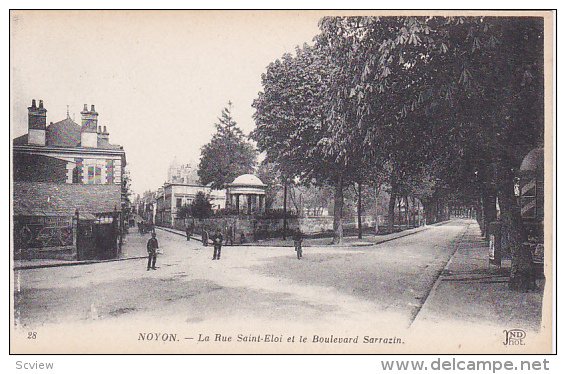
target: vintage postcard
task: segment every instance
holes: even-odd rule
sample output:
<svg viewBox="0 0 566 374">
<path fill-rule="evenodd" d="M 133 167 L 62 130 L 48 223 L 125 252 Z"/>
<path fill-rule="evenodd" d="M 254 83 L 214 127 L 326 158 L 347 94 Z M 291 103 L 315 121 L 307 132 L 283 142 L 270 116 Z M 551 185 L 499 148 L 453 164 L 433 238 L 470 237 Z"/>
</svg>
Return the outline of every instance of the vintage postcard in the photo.
<svg viewBox="0 0 566 374">
<path fill-rule="evenodd" d="M 288 11 L 11 10 L 10 15 L 11 296 L 10 353 L 200 354 L 207 353 L 537 354 L 553 352 L 555 274 L 553 226 L 553 123 L 554 12 L 546 11 Z"/>
</svg>

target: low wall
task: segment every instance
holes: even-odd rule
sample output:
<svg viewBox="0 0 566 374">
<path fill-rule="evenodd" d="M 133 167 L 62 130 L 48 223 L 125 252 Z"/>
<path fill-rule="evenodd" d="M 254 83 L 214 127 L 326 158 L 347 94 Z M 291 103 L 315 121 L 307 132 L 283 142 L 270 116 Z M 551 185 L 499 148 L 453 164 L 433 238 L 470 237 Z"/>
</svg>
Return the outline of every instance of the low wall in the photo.
<svg viewBox="0 0 566 374">
<path fill-rule="evenodd" d="M 54 247 L 34 248 L 18 249 L 14 249 L 14 260 L 21 260 L 44 259 L 48 259 L 67 260 L 71 261 L 73 260 L 77 260 L 77 252 L 75 246 L 65 246 L 63 247 Z"/>
<path fill-rule="evenodd" d="M 245 241 L 253 241 L 270 237 L 274 237 L 281 236 L 283 229 L 284 221 L 282 218 L 278 219 L 267 219 L 263 218 L 259 219 L 248 216 L 229 216 L 227 217 L 209 218 L 200 220 L 196 219 L 177 219 L 174 221 L 173 228 L 184 231 L 187 225 L 193 222 L 195 235 L 201 235 L 205 229 L 211 236 L 219 227 L 225 237 L 230 232 L 229 228 L 232 228 L 234 233 L 234 240 L 239 244 L 242 240 L 242 234 Z M 290 231 L 300 229 L 303 234 L 310 235 L 333 231 L 333 222 L 334 220 L 332 216 L 323 216 L 319 217 L 313 217 L 287 218 L 287 229 Z M 357 217 L 348 217 L 343 219 L 342 223 L 345 230 L 357 228 Z M 362 216 L 362 228 L 369 228 L 375 227 L 375 217 L 371 216 Z M 384 222 L 383 217 L 378 216 L 378 224 Z"/>
</svg>

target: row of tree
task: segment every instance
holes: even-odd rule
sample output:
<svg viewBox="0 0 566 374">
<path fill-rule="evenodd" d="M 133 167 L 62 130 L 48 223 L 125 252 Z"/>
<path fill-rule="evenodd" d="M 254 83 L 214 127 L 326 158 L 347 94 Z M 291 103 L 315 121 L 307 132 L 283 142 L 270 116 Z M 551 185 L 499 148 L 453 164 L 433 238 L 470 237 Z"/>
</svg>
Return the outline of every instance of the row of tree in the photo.
<svg viewBox="0 0 566 374">
<path fill-rule="evenodd" d="M 544 135 L 543 62 L 543 22 L 541 18 L 521 17 L 325 17 L 319 23 L 321 31 L 312 45 L 304 45 L 270 64 L 262 77 L 263 90 L 254 101 L 256 128 L 251 135 L 259 149 L 281 174 L 284 181 L 291 180 L 314 185 L 332 185 L 334 189 L 334 241 L 341 242 L 344 190 L 349 186 L 369 186 L 378 191 L 386 186 L 390 194 L 389 225 L 392 229 L 396 201 L 416 198 L 423 203 L 429 222 L 440 219 L 443 205 L 455 200 L 475 207 L 483 230 L 487 235 L 488 222 L 495 220 L 496 197 L 499 203 L 504 232 L 510 244 L 512 259 L 511 286 L 520 290 L 528 287 L 530 261 L 521 244 L 525 238 L 520 213 L 513 188 L 521 160 L 532 149 L 542 144 Z"/>
</svg>

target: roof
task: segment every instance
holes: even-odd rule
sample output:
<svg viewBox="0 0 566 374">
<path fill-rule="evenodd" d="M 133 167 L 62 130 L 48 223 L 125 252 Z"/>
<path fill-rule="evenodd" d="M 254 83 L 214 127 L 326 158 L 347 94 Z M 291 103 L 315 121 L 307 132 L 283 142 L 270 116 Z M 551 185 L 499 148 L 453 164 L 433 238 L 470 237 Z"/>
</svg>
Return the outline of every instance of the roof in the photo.
<svg viewBox="0 0 566 374">
<path fill-rule="evenodd" d="M 265 185 L 258 177 L 252 174 L 243 174 L 234 179 L 234 181 L 229 185 L 234 186 L 239 186 L 237 185 L 246 186 L 251 186 L 264 187 Z"/>
<path fill-rule="evenodd" d="M 74 215 L 77 208 L 81 215 L 99 213 L 106 213 L 113 212 L 115 208 L 121 210 L 121 186 L 113 184 L 109 185 L 70 184 L 43 182 L 31 182 L 13 181 L 13 209 L 14 215 L 24 215 L 28 216 L 41 215 Z"/>
<path fill-rule="evenodd" d="M 70 118 L 63 119 L 64 120 L 48 125 L 46 129 L 46 145 L 52 147 L 80 147 L 81 139 L 81 126 L 76 123 Z M 123 148 L 118 145 L 109 144 L 108 141 L 99 138 L 98 141 L 97 148 L 102 149 L 107 149 L 118 150 Z M 23 135 L 14 139 L 13 144 L 16 145 L 28 145 L 28 134 Z"/>
</svg>

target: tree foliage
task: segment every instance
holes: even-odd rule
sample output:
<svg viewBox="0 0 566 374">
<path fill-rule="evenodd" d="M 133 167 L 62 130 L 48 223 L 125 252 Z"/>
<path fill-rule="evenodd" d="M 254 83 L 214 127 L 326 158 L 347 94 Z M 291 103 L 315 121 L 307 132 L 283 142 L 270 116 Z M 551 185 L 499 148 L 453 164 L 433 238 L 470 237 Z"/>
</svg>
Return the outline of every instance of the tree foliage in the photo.
<svg viewBox="0 0 566 374">
<path fill-rule="evenodd" d="M 212 214 L 212 205 L 207 195 L 203 192 L 199 191 L 196 195 L 190 206 L 190 214 L 194 217 L 200 219 L 209 218 Z"/>
<path fill-rule="evenodd" d="M 220 117 L 215 125 L 216 131 L 209 143 L 202 147 L 200 162 L 198 168 L 198 173 L 201 183 L 207 185 L 212 182 L 212 188 L 216 189 L 220 189 L 224 188 L 226 184 L 232 182 L 237 176 L 248 173 L 252 173 L 255 167 L 256 161 L 256 151 L 252 144 L 248 142 L 245 136 L 233 118 L 231 112 L 233 103 L 229 102 L 227 107 L 224 108 Z"/>
<path fill-rule="evenodd" d="M 319 24 L 321 30 L 313 46 L 306 45 L 270 64 L 262 79 L 264 90 L 254 102 L 256 126 L 253 136 L 261 150 L 267 152 L 267 159 L 281 166 L 281 172 L 308 182 L 332 184 L 335 188 L 335 223 L 342 214 L 343 189 L 353 183 L 377 186 L 388 185 L 390 214 L 397 199 L 406 199 L 409 195 L 422 200 L 432 220 L 440 219 L 438 206 L 455 197 L 474 203 L 486 223 L 495 218 L 495 196 L 499 199 L 506 234 L 510 239 L 513 261 L 511 283 L 521 289 L 528 266 L 521 262 L 523 233 L 520 212 L 513 194 L 513 182 L 522 159 L 530 150 L 542 144 L 544 132 L 543 61 L 543 19 L 534 17 L 324 17 Z"/>
</svg>

